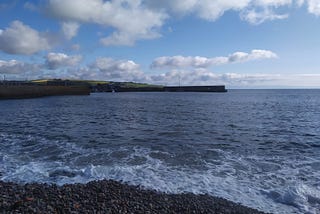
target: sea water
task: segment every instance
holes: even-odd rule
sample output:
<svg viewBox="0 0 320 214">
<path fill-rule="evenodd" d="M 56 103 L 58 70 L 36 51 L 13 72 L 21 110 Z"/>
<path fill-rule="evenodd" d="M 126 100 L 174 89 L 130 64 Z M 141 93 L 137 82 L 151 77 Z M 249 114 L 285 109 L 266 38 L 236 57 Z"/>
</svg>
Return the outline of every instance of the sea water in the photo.
<svg viewBox="0 0 320 214">
<path fill-rule="evenodd" d="M 64 184 L 69 183 L 84 183 L 98 179 L 112 179 L 143 187 L 171 193 L 191 192 L 219 196 L 263 211 L 275 213 L 320 213 L 320 90 L 231 90 L 226 93 L 95 93 L 89 96 L 67 96 L 17 100 L 0 100 L 0 180 L 22 183 L 31 182 Z"/>
</svg>

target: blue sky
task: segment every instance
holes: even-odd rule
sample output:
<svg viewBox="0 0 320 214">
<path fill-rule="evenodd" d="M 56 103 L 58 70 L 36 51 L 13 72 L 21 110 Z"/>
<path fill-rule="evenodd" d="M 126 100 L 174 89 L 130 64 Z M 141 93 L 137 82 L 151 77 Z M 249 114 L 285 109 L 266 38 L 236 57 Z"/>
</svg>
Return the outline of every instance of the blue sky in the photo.
<svg viewBox="0 0 320 214">
<path fill-rule="evenodd" d="M 0 4 L 0 75 L 8 79 L 21 79 L 57 78 L 144 82 L 156 84 L 177 85 L 180 77 L 182 85 L 205 85 L 224 84 L 229 88 L 320 88 L 320 62 L 319 58 L 320 44 L 320 0 L 164 0 L 160 1 L 156 0 L 40 0 L 36 1 L 2 0 Z"/>
</svg>

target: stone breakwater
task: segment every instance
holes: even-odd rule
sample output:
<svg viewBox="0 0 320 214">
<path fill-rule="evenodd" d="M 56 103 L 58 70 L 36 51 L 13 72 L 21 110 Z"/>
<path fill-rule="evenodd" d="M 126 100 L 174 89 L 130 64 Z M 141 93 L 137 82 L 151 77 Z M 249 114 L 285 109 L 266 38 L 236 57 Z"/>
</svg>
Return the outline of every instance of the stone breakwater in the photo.
<svg viewBox="0 0 320 214">
<path fill-rule="evenodd" d="M 139 187 L 125 184 L 110 180 L 88 182 L 87 184 L 69 184 L 61 186 L 42 184 L 30 184 L 22 185 L 0 181 L 0 212 L 3 213 L 230 213 L 239 214 L 244 213 L 249 214 L 264 213 L 224 199 L 205 195 L 197 195 L 189 193 L 185 194 L 167 194 L 158 192 L 151 190 L 144 190 Z"/>
</svg>

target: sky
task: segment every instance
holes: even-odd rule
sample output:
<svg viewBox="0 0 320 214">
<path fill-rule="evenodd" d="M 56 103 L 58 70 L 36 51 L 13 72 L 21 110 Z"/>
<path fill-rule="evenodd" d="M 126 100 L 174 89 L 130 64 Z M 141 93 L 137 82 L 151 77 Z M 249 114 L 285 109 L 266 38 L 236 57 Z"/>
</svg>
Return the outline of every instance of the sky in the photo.
<svg viewBox="0 0 320 214">
<path fill-rule="evenodd" d="M 320 0 L 160 0 L 34 0 L 30 1 L 14 0 L 0 0 L 0 78 L 8 80 L 24 80 L 54 78 L 117 81 L 127 81 L 166 85 L 182 85 L 224 85 L 228 88 L 320 88 Z"/>
</svg>

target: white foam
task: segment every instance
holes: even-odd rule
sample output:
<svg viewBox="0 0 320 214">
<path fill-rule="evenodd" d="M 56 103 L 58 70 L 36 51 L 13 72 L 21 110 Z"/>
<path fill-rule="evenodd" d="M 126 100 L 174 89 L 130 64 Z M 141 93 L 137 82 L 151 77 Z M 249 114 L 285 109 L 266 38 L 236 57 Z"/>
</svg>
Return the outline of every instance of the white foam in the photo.
<svg viewBox="0 0 320 214">
<path fill-rule="evenodd" d="M 0 166 L 3 171 L 1 180 L 21 182 L 40 182 L 55 183 L 59 185 L 67 183 L 85 183 L 93 180 L 112 179 L 161 191 L 172 193 L 188 192 L 206 194 L 223 197 L 236 202 L 268 212 L 277 213 L 317 213 L 320 208 L 320 196 L 319 183 L 314 182 L 320 177 L 320 171 L 306 169 L 319 160 L 309 157 L 296 161 L 288 160 L 281 156 L 263 157 L 253 155 L 245 156 L 217 149 L 212 149 L 219 157 L 219 163 L 212 161 L 203 162 L 206 166 L 200 169 L 184 165 L 174 165 L 167 162 L 165 158 L 157 158 L 151 154 L 159 153 L 160 156 L 174 158 L 170 152 L 157 151 L 137 146 L 127 146 L 105 149 L 86 149 L 72 142 L 54 141 L 39 137 L 28 136 L 30 141 L 43 141 L 45 145 L 54 146 L 61 151 L 61 161 L 50 161 L 44 157 L 33 161 L 22 160 L 17 152 L 23 149 L 17 142 L 23 140 L 22 136 L 0 135 L 0 140 L 4 143 L 0 152 Z M 96 154 L 104 154 L 106 158 L 115 158 L 116 160 L 106 164 L 92 163 L 77 165 L 77 159 Z M 77 157 L 66 161 L 68 156 L 77 154 Z M 124 153 L 119 157 L 112 157 L 113 153 Z M 305 178 L 305 182 L 299 181 L 299 176 Z"/>
<path fill-rule="evenodd" d="M 320 213 L 320 189 L 317 187 L 311 187 L 304 184 L 294 184 L 290 186 L 283 189 L 278 190 L 279 192 L 278 197 L 273 198 L 278 202 L 282 203 L 297 207 L 302 213 Z"/>
<path fill-rule="evenodd" d="M 91 166 L 83 170 L 89 181 L 90 180 L 99 179 L 109 179 L 120 180 L 135 185 L 139 185 L 144 187 L 166 192 L 169 193 L 176 193 L 191 192 L 197 194 L 208 194 L 223 197 L 233 201 L 239 202 L 245 205 L 257 208 L 263 210 L 276 213 L 288 213 L 288 211 L 294 213 L 294 207 L 276 203 L 270 198 L 266 198 L 265 195 L 261 194 L 261 191 L 254 186 L 247 186 L 240 182 L 235 177 L 227 177 L 223 178 L 214 176 L 209 171 L 205 172 L 201 171 L 190 171 L 187 169 L 173 169 L 163 165 L 154 164 L 156 165 L 127 166 L 129 165 L 117 166 Z"/>
</svg>

